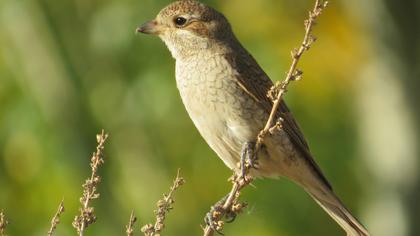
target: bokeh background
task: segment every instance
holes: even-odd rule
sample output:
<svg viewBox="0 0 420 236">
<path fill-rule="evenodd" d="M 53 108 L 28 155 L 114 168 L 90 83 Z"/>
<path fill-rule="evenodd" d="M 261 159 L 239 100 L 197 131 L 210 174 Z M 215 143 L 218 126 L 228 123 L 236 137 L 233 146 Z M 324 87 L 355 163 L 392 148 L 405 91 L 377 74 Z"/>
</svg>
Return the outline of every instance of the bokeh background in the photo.
<svg viewBox="0 0 420 236">
<path fill-rule="evenodd" d="M 168 188 L 179 167 L 188 183 L 176 194 L 176 204 L 167 221 L 166 235 L 200 235 L 204 215 L 212 204 L 226 194 L 230 186 L 226 179 L 232 174 L 208 147 L 193 126 L 181 103 L 174 81 L 174 62 L 164 45 L 158 38 L 134 34 L 135 27 L 153 17 L 170 0 L 0 0 L 0 209 L 4 209 L 11 223 L 7 231 L 9 235 L 45 235 L 60 200 L 64 197 L 66 209 L 56 235 L 75 235 L 71 222 L 79 207 L 81 185 L 90 172 L 89 158 L 95 147 L 95 135 L 103 128 L 111 135 L 106 146 L 106 163 L 101 172 L 100 199 L 94 202 L 98 218 L 97 224 L 90 226 L 87 235 L 123 235 L 130 212 L 134 208 L 141 224 L 152 222 L 155 203 Z M 391 0 L 331 1 L 330 7 L 321 18 L 315 32 L 319 39 L 310 52 L 304 56 L 301 66 L 305 73 L 304 80 L 293 84 L 286 98 L 309 141 L 313 153 L 338 194 L 374 235 L 387 236 L 420 235 L 419 127 L 420 113 L 420 20 L 420 2 L 416 0 L 395 1 Z M 224 12 L 231 22 L 238 37 L 256 58 L 273 80 L 283 79 L 290 62 L 290 50 L 298 45 L 303 35 L 303 21 L 313 2 L 308 0 L 212 1 L 207 3 Z M 249 208 L 235 222 L 226 226 L 225 235 L 344 235 L 340 228 L 300 189 L 286 180 L 259 180 L 241 196 L 249 203 Z"/>
</svg>

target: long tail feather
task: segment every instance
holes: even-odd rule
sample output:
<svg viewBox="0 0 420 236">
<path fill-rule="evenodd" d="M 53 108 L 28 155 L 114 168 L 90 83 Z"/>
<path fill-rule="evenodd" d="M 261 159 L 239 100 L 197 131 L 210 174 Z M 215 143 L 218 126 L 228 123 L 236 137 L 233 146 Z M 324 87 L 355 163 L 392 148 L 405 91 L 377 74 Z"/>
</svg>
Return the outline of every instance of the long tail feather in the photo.
<svg viewBox="0 0 420 236">
<path fill-rule="evenodd" d="M 366 228 L 348 211 L 344 205 L 339 199 L 333 192 L 332 190 L 325 188 L 321 189 L 306 188 L 306 190 L 315 201 L 336 221 L 346 232 L 348 236 L 370 236 L 370 235 Z"/>
</svg>

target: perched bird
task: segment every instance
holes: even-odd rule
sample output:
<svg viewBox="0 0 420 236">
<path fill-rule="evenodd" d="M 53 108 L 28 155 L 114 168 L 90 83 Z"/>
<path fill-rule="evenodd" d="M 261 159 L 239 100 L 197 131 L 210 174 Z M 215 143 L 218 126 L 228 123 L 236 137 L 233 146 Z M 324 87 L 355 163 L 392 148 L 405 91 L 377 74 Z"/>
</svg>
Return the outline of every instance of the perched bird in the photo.
<svg viewBox="0 0 420 236">
<path fill-rule="evenodd" d="M 245 152 L 254 143 L 259 131 L 264 127 L 274 103 L 268 98 L 267 94 L 273 83 L 251 55 L 247 51 L 236 38 L 228 21 L 223 14 L 204 4 L 194 0 L 175 1 L 160 11 L 156 18 L 144 24 L 136 30 L 139 32 L 159 36 L 167 46 L 176 61 L 176 82 L 183 102 L 190 117 L 204 139 L 229 168 L 240 174 L 241 170 L 237 164 L 241 159 L 241 153 Z M 282 129 L 268 136 L 264 140 L 263 147 L 258 156 L 259 169 L 251 169 L 250 174 L 255 177 L 287 177 L 299 185 L 351 236 L 368 236 L 368 232 L 348 210 L 334 193 L 329 183 L 312 157 L 307 143 L 290 111 L 283 101 L 276 118 L 282 117 Z"/>
</svg>

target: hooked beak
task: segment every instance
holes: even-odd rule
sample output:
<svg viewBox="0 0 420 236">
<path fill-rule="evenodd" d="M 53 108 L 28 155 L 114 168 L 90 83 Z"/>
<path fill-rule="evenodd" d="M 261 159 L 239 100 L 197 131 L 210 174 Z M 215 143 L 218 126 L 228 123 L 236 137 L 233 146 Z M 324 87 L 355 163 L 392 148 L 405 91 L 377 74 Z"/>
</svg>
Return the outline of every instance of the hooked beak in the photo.
<svg viewBox="0 0 420 236">
<path fill-rule="evenodd" d="M 136 29 L 136 32 L 141 33 L 155 35 L 159 34 L 160 32 L 159 28 L 160 28 L 156 20 L 152 20 L 145 23 Z"/>
</svg>

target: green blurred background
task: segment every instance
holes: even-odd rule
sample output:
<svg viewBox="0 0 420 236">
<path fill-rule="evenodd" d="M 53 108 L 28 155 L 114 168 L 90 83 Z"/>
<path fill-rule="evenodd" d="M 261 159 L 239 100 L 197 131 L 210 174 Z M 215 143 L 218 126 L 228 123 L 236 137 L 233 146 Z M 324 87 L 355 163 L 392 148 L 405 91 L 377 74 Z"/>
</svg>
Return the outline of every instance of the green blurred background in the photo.
<svg viewBox="0 0 420 236">
<path fill-rule="evenodd" d="M 4 209 L 11 223 L 7 231 L 9 235 L 45 235 L 60 200 L 64 197 L 66 210 L 56 235 L 75 235 L 71 222 L 78 209 L 81 185 L 90 172 L 89 157 L 95 146 L 95 135 L 103 128 L 111 135 L 106 146 L 106 163 L 101 172 L 100 199 L 94 203 L 98 218 L 97 224 L 90 226 L 87 235 L 123 235 L 130 212 L 134 208 L 141 224 L 152 222 L 155 203 L 168 188 L 179 167 L 188 183 L 176 194 L 176 204 L 167 221 L 166 235 L 200 235 L 203 217 L 211 205 L 226 193 L 230 185 L 226 180 L 231 173 L 202 140 L 183 108 L 175 84 L 173 59 L 159 38 L 133 34 L 140 23 L 152 18 L 170 1 L 156 0 L 0 0 L 0 209 Z M 419 170 L 420 62 L 420 2 L 416 0 L 395 1 L 391 0 L 331 1 L 331 6 L 321 18 L 315 32 L 319 39 L 310 52 L 304 56 L 301 67 L 306 73 L 303 81 L 292 84 L 286 99 L 305 133 L 314 155 L 338 194 L 374 235 L 389 236 L 420 235 L 420 191 Z M 205 1 L 225 13 L 242 43 L 249 49 L 273 80 L 283 79 L 290 62 L 290 50 L 301 41 L 303 34 L 303 21 L 314 2 L 308 0 L 212 1 Z M 226 227 L 225 235 L 344 235 L 340 228 L 300 189 L 288 181 L 258 180 L 241 197 L 250 204 L 245 213 Z"/>
</svg>

